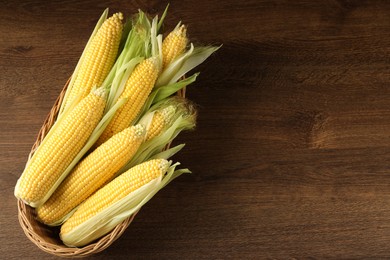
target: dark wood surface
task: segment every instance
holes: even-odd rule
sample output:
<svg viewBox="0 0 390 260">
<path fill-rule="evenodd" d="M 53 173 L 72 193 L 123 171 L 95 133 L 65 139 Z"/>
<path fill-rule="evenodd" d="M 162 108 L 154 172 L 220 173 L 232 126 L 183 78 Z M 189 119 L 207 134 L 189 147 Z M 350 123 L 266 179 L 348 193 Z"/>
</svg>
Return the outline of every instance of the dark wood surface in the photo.
<svg viewBox="0 0 390 260">
<path fill-rule="evenodd" d="M 187 24 L 191 40 L 202 43 L 223 44 L 223 48 L 198 69 L 201 73 L 196 84 L 188 88 L 188 96 L 200 106 L 197 131 L 182 134 L 176 142 L 185 142 L 188 146 L 175 158 L 194 172 L 176 180 L 145 206 L 122 237 L 94 259 L 157 259 L 202 259 L 325 258 L 390 258 L 390 1 L 271 1 L 259 0 L 237 1 L 198 1 L 172 1 L 165 28 L 171 29 L 179 19 Z M 152 14 L 161 13 L 167 1 L 14 1 L 0 0 L 0 140 L 1 206 L 0 259 L 55 259 L 39 249 L 27 239 L 18 223 L 16 201 L 13 194 L 14 186 L 24 167 L 28 154 L 43 121 L 72 71 L 97 19 L 105 7 L 131 15 L 139 8 Z"/>
</svg>

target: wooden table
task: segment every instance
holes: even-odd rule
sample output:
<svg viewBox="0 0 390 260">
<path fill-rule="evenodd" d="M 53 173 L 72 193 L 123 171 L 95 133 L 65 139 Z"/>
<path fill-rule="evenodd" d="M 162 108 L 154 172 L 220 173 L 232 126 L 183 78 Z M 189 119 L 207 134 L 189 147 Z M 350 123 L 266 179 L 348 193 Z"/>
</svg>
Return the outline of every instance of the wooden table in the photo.
<svg viewBox="0 0 390 260">
<path fill-rule="evenodd" d="M 317 258 L 383 258 L 390 256 L 390 1 L 266 1 L 262 0 L 234 1 L 172 1 L 165 28 L 171 29 L 179 19 L 186 23 L 192 40 L 203 43 L 223 44 L 223 48 L 198 69 L 201 73 L 196 83 L 188 88 L 188 96 L 200 106 L 197 131 L 181 134 L 176 143 L 184 142 L 188 145 L 175 159 L 194 172 L 176 180 L 144 207 L 124 235 L 109 248 L 93 259 L 162 259 L 208 259 Z M 66 1 L 1 1 L 0 7 L 0 118 L 1 206 L 0 259 L 56 259 L 39 249 L 27 239 L 18 223 L 16 201 L 13 194 L 14 186 L 24 167 L 28 154 L 43 121 L 72 71 L 97 19 L 105 7 L 131 15 L 139 8 L 152 14 L 162 13 L 166 1 Z"/>
</svg>

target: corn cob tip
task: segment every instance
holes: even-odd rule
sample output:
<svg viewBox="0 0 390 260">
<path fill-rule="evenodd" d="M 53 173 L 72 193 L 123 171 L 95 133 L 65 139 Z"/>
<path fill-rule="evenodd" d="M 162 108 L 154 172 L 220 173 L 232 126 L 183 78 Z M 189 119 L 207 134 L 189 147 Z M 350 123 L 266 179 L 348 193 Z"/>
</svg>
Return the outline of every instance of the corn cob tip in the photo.
<svg viewBox="0 0 390 260">
<path fill-rule="evenodd" d="M 108 24 L 116 23 L 121 24 L 120 21 L 122 21 L 124 17 L 122 13 L 120 12 L 116 12 L 118 13 L 115 13 L 105 21 L 109 23 Z"/>
<path fill-rule="evenodd" d="M 96 94 L 94 95 L 99 96 L 105 99 L 106 98 L 108 93 L 107 94 L 107 89 L 103 88 L 104 87 L 99 87 L 101 88 L 98 88 L 94 90 L 93 89 L 93 94 Z"/>
<path fill-rule="evenodd" d="M 124 17 L 122 12 L 117 12 L 119 13 L 115 13 L 114 16 L 116 16 L 119 20 L 123 20 Z"/>
<path fill-rule="evenodd" d="M 160 61 L 160 57 L 156 56 L 155 56 L 148 58 L 148 59 L 153 66 L 158 72 L 159 75 L 160 71 L 161 73 L 162 65 Z"/>
<path fill-rule="evenodd" d="M 179 55 L 183 53 L 188 43 L 187 32 L 186 26 L 179 23 L 174 29 L 174 30 L 169 33 L 164 40 L 162 44 L 163 66 L 164 69 L 176 59 Z"/>
<path fill-rule="evenodd" d="M 160 170 L 165 173 L 166 172 L 167 172 L 170 165 L 170 162 L 168 160 L 162 159 L 159 166 Z"/>
<path fill-rule="evenodd" d="M 169 161 L 164 159 L 159 159 L 161 160 L 158 166 L 158 167 L 164 175 L 167 172 L 170 165 L 170 162 Z"/>
<path fill-rule="evenodd" d="M 175 34 L 182 37 L 186 37 L 186 35 L 187 29 L 185 25 L 184 24 L 180 26 L 175 30 L 174 31 Z"/>
<path fill-rule="evenodd" d="M 146 131 L 146 129 L 144 125 L 140 124 L 139 124 L 135 126 L 135 134 L 137 137 L 141 137 L 145 135 Z"/>
<path fill-rule="evenodd" d="M 155 164 L 159 171 L 162 176 L 164 176 L 164 175 L 168 170 L 168 169 L 171 164 L 171 162 L 165 159 L 155 159 L 153 160 L 151 160 L 148 162 L 153 164 L 153 162 L 154 161 L 155 161 L 154 163 L 157 163 Z"/>
</svg>

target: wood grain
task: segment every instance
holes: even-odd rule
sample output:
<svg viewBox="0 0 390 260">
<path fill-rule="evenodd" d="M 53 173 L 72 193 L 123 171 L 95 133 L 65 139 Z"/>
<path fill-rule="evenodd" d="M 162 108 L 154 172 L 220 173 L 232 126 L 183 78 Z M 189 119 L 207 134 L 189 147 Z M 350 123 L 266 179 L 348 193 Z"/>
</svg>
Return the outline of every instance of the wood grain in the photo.
<svg viewBox="0 0 390 260">
<path fill-rule="evenodd" d="M 200 106 L 197 131 L 180 134 L 176 142 L 185 142 L 188 146 L 174 158 L 192 170 L 193 174 L 181 177 L 156 196 L 139 214 L 124 235 L 109 248 L 93 259 L 184 259 L 203 259 L 370 258 L 390 258 L 390 252 L 390 61 L 390 1 L 307 1 L 271 1 L 267 0 L 223 1 L 172 1 L 165 27 L 169 31 L 180 19 L 188 25 L 189 35 L 194 42 L 224 44 L 221 50 L 198 68 L 201 73 L 197 82 L 188 88 L 188 96 Z M 82 1 L 0 0 L 0 115 L 1 211 L 0 254 L 2 259 L 55 259 L 34 246 L 25 236 L 18 223 L 16 201 L 13 195 L 13 188 L 24 167 L 28 154 L 45 117 L 72 71 L 98 17 L 105 7 L 131 14 L 140 8 L 152 14 L 161 13 L 167 1 Z"/>
</svg>

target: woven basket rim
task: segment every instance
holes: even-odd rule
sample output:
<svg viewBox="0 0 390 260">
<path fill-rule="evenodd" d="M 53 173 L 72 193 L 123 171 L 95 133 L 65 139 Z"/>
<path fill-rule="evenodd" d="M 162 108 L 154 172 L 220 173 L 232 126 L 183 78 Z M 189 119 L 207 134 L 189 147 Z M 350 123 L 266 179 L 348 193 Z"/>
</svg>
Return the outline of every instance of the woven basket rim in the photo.
<svg viewBox="0 0 390 260">
<path fill-rule="evenodd" d="M 45 252 L 56 256 L 65 257 L 77 258 L 89 256 L 100 252 L 108 247 L 123 234 L 138 212 L 135 213 L 116 226 L 112 231 L 92 243 L 82 247 L 68 247 L 61 242 L 58 237 L 53 236 L 55 228 L 47 226 L 39 222 L 36 217 L 35 209 L 27 205 L 22 201 L 18 199 L 17 201 L 19 222 L 26 236 L 39 248 Z M 62 102 L 71 79 L 69 78 L 46 118 L 37 136 L 37 138 L 31 149 L 28 159 L 30 159 L 33 154 L 44 138 L 54 123 L 56 119 Z M 185 97 L 186 88 L 185 87 L 177 92 L 177 96 Z M 169 147 L 170 143 L 166 146 Z"/>
</svg>

